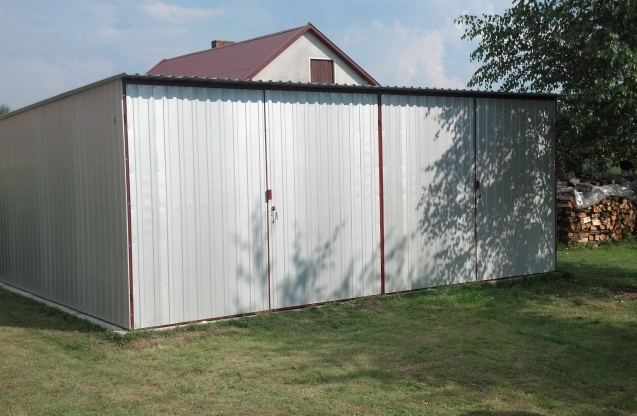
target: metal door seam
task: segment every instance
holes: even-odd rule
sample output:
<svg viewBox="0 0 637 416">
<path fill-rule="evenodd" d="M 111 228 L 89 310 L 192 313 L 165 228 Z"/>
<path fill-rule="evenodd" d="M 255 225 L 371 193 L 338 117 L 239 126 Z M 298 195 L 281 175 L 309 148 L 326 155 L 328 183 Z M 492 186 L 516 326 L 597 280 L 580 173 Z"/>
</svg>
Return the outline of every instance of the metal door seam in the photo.
<svg viewBox="0 0 637 416">
<path fill-rule="evenodd" d="M 474 256 L 475 265 L 474 269 L 475 273 L 474 280 L 477 281 L 479 276 L 478 253 L 478 201 L 476 194 L 479 190 L 476 186 L 479 180 L 478 178 L 477 163 L 478 144 L 477 139 L 477 118 L 478 114 L 477 109 L 477 98 L 473 96 L 473 144 L 474 184 L 474 188 L 473 192 L 474 202 L 474 248 L 475 258 Z"/>
<path fill-rule="evenodd" d="M 382 128 L 383 130 L 382 119 L 382 95 L 377 93 L 378 121 L 377 125 L 378 127 L 378 153 L 379 175 L 379 194 L 380 238 L 380 276 L 381 294 L 385 294 L 385 261 L 384 238 L 384 192 L 383 165 Z"/>
<path fill-rule="evenodd" d="M 268 156 L 269 148 L 268 150 L 267 117 L 267 110 L 266 91 L 264 88 L 263 93 L 263 110 L 264 132 L 264 149 L 265 171 L 265 185 L 266 193 L 265 200 L 266 198 L 265 214 L 267 249 L 267 258 L 266 273 L 267 271 L 268 310 L 272 310 L 272 298 L 271 275 L 271 257 L 270 242 L 271 238 L 270 225 L 270 221 L 268 221 L 269 208 L 270 188 L 270 184 L 268 160 Z"/>
</svg>

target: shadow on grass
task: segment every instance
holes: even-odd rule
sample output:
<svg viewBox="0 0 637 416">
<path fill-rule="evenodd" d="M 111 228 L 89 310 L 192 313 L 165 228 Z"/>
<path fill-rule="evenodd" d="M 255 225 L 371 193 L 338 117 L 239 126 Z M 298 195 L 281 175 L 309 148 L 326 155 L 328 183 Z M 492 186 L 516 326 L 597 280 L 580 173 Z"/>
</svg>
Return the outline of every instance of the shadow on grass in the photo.
<svg viewBox="0 0 637 416">
<path fill-rule="evenodd" d="M 524 412 L 509 412 L 487 411 L 475 411 L 473 412 L 465 413 L 460 416 L 542 416 L 538 413 Z"/>
<path fill-rule="evenodd" d="M 514 402 L 523 396 L 549 411 L 561 412 L 567 409 L 578 409 L 587 414 L 620 414 L 637 412 L 637 384 L 633 373 L 637 363 L 634 347 L 637 343 L 637 320 L 630 318 L 630 307 L 616 299 L 617 290 L 637 284 L 637 276 L 627 276 L 625 269 L 610 267 L 589 265 L 587 269 L 591 278 L 545 275 L 514 281 L 503 281 L 493 285 L 471 284 L 380 298 L 386 304 L 384 310 L 376 313 L 366 310 L 366 300 L 360 301 L 361 305 L 308 312 L 303 316 L 311 319 L 310 330 L 289 332 L 277 330 L 280 320 L 265 328 L 273 348 L 280 354 L 309 353 L 312 358 L 311 368 L 322 370 L 290 375 L 293 383 L 313 385 L 358 382 L 368 378 L 389 388 L 408 381 L 420 389 L 455 386 L 478 400 L 483 396 L 502 397 L 502 403 L 508 403 L 507 396 Z M 535 415 L 527 412 L 476 411 L 465 415 Z"/>
<path fill-rule="evenodd" d="M 35 300 L 12 292 L 4 288 L 0 288 L 0 327 L 12 327 L 42 329 L 75 332 L 91 333 L 92 332 L 102 332 L 105 330 L 97 325 L 64 312 L 60 310 Z"/>
<path fill-rule="evenodd" d="M 506 280 L 491 284 L 468 284 L 382 297 L 373 297 L 290 313 L 265 314 L 256 317 L 227 321 L 221 325 L 236 326 L 242 329 L 236 336 L 253 337 L 259 346 L 246 354 L 257 353 L 285 359 L 286 366 L 271 370 L 282 383 L 308 385 L 348 384 L 356 387 L 367 379 L 379 383 L 387 391 L 399 390 L 406 383 L 416 392 L 432 392 L 432 400 L 439 401 L 456 394 L 460 401 L 481 404 L 485 397 L 499 397 L 502 404 L 519 408 L 532 403 L 549 413 L 606 415 L 637 413 L 637 384 L 633 375 L 637 364 L 634 347 L 637 343 L 637 319 L 631 318 L 630 303 L 620 303 L 616 296 L 621 291 L 637 285 L 637 277 L 619 266 L 587 264 L 561 276 L 544 275 L 518 280 Z M 91 332 L 101 329 L 43 304 L 0 289 L 0 326 Z M 507 416 L 533 416 L 537 413 L 476 410 L 462 415 Z M 434 392 L 451 387 L 442 397 Z M 198 326 L 192 330 L 205 331 L 208 326 Z M 156 336 L 170 336 L 168 331 Z"/>
</svg>

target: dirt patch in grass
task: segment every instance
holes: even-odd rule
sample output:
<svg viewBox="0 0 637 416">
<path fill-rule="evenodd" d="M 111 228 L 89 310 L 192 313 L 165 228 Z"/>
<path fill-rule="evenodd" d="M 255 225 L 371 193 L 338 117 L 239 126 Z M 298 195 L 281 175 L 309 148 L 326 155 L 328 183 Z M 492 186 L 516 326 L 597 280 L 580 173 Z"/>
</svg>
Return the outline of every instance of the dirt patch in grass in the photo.
<svg viewBox="0 0 637 416">
<path fill-rule="evenodd" d="M 386 300 L 379 297 L 373 297 L 366 299 L 360 303 L 360 308 L 365 310 L 369 313 L 383 313 L 388 309 L 389 305 Z"/>
<path fill-rule="evenodd" d="M 622 288 L 614 297 L 620 300 L 633 301 L 637 301 L 637 287 L 633 286 L 629 286 Z"/>
</svg>

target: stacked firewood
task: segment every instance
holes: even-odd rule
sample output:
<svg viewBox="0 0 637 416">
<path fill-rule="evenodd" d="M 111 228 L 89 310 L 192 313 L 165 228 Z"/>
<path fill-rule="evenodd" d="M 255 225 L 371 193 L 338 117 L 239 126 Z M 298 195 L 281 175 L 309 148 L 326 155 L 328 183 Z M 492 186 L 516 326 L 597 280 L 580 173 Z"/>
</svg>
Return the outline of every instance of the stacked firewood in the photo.
<svg viewBox="0 0 637 416">
<path fill-rule="evenodd" d="M 576 210 L 575 198 L 572 192 L 557 193 L 557 241 L 567 244 L 578 243 L 591 243 L 598 245 L 610 241 L 620 240 L 624 237 L 634 233 L 637 229 L 636 219 L 637 207 L 631 200 L 618 196 L 610 196 L 590 207 Z M 580 192 L 587 192 L 583 188 Z"/>
</svg>

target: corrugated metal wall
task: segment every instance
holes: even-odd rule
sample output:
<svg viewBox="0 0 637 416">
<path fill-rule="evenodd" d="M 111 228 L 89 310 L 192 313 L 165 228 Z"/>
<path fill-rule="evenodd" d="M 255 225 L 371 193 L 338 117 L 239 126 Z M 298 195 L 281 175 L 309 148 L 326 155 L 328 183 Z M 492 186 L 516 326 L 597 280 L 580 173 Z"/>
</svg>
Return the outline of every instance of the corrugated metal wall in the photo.
<svg viewBox="0 0 637 416">
<path fill-rule="evenodd" d="M 381 293 L 381 232 L 377 95 L 347 92 L 275 91 L 158 85 L 130 85 L 125 86 L 129 164 L 134 328 L 144 328 Z M 481 279 L 490 279 L 555 270 L 554 153 L 555 102 L 547 100 L 395 95 L 385 94 L 382 99 L 383 207 L 386 293 Z M 119 79 L 0 120 L 0 281 L 126 328 L 130 326 L 125 140 L 122 106 L 122 83 Z M 266 201 L 266 189 L 272 189 L 272 201 Z M 481 181 L 481 189 L 474 190 L 474 180 Z"/>
<path fill-rule="evenodd" d="M 134 309 L 135 327 L 156 326 L 208 318 L 232 315 L 268 309 L 267 276 L 264 131 L 262 91 L 156 86 L 127 85 L 128 132 L 130 161 L 133 243 Z"/>
<path fill-rule="evenodd" d="M 122 113 L 122 81 L 115 81 L 36 108 L 0 121 L 0 281 L 125 328 L 129 326 L 128 266 L 124 143 Z"/>
<path fill-rule="evenodd" d="M 267 106 L 263 107 L 263 91 L 256 91 L 128 85 L 128 100 L 133 246 L 134 305 L 135 327 L 144 327 L 252 312 L 269 308 L 267 272 L 267 220 L 271 222 L 272 309 L 380 293 L 379 214 L 377 128 L 377 109 L 374 95 L 288 92 L 267 92 Z M 268 206 L 265 199 L 264 115 L 268 121 L 268 165 L 274 198 Z M 267 214 L 274 205 L 274 217 Z"/>
<path fill-rule="evenodd" d="M 555 270 L 555 214 L 554 145 L 555 103 L 551 101 L 500 99 L 477 99 L 477 177 L 481 184 L 477 208 L 478 262 L 478 279 L 482 280 L 538 273 Z"/>
<path fill-rule="evenodd" d="M 274 195 L 270 205 L 271 254 L 272 264 L 272 308 L 279 308 L 362 296 L 380 293 L 380 232 L 378 146 L 378 114 L 375 95 L 336 93 L 266 91 L 268 128 L 270 187 Z"/>
<path fill-rule="evenodd" d="M 384 202 L 385 261 L 386 292 L 394 292 L 468 281 L 475 277 L 474 190 L 473 107 L 471 98 L 382 95 Z"/>
</svg>

